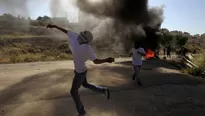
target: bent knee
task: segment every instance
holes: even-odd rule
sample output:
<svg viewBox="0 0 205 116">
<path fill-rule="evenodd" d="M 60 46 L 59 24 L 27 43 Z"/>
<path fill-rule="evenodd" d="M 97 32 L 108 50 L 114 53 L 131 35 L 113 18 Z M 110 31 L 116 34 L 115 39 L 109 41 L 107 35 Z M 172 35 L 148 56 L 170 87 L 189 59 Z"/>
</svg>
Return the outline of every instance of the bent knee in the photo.
<svg viewBox="0 0 205 116">
<path fill-rule="evenodd" d="M 84 83 L 81 85 L 85 88 L 88 88 L 89 84 L 88 83 Z"/>
</svg>

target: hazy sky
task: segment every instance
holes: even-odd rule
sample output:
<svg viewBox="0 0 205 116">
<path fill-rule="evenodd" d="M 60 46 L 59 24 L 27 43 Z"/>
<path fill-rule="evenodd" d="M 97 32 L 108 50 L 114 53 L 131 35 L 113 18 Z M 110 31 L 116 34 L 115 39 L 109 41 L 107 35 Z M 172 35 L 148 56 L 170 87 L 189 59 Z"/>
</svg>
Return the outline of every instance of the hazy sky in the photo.
<svg viewBox="0 0 205 116">
<path fill-rule="evenodd" d="M 205 16 L 203 11 L 205 11 L 205 0 L 149 0 L 149 5 L 152 6 L 156 6 L 165 5 L 164 11 L 165 19 L 162 25 L 162 27 L 168 28 L 170 30 L 177 30 L 186 31 L 192 34 L 200 34 L 205 33 Z M 29 11 L 31 18 L 36 18 L 40 15 L 42 16 L 46 15 L 50 16 L 51 15 L 49 5 L 49 0 L 31 0 L 29 1 L 33 1 L 28 4 L 29 6 Z M 68 19 L 74 22 L 77 18 L 77 9 L 68 2 L 72 0 L 61 0 L 63 4 L 63 8 L 68 11 Z M 0 13 L 6 12 L 4 10 L 4 9 L 0 9 Z M 62 13 L 61 17 L 62 16 L 66 14 L 67 13 Z"/>
</svg>

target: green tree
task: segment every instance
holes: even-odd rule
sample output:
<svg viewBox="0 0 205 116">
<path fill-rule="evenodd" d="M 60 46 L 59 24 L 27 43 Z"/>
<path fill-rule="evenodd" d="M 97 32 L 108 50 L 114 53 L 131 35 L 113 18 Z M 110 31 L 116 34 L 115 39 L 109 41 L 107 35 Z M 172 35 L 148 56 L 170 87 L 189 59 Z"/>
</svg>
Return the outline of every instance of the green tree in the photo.
<svg viewBox="0 0 205 116">
<path fill-rule="evenodd" d="M 43 18 L 43 20 L 50 20 L 51 18 L 45 15 Z"/>
<path fill-rule="evenodd" d="M 3 16 L 4 19 L 7 20 L 13 20 L 17 18 L 12 15 L 8 13 L 4 13 Z"/>
<path fill-rule="evenodd" d="M 164 33 L 163 36 L 162 40 L 161 38 L 161 43 L 163 46 L 167 46 L 173 44 L 173 36 L 172 35 L 168 33 Z"/>
<path fill-rule="evenodd" d="M 42 18 L 40 15 L 36 20 L 40 22 Z"/>
<path fill-rule="evenodd" d="M 199 39 L 200 45 L 204 47 L 205 47 L 205 33 L 201 34 L 201 35 Z"/>
<path fill-rule="evenodd" d="M 175 38 L 175 43 L 178 47 L 182 47 L 183 46 L 187 43 L 188 39 L 188 37 L 179 35 L 176 35 Z"/>
<path fill-rule="evenodd" d="M 28 16 L 28 20 L 31 20 L 30 16 L 29 18 Z"/>
</svg>

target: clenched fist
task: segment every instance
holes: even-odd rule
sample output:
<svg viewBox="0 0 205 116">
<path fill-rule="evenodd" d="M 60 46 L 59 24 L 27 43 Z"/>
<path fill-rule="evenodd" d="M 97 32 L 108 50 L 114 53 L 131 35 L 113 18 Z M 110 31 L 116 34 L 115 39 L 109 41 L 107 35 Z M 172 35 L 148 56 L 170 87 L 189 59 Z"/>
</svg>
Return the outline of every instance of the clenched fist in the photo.
<svg viewBox="0 0 205 116">
<path fill-rule="evenodd" d="M 111 63 L 115 61 L 115 59 L 111 57 L 109 57 L 108 59 L 107 57 L 107 62 Z"/>
</svg>

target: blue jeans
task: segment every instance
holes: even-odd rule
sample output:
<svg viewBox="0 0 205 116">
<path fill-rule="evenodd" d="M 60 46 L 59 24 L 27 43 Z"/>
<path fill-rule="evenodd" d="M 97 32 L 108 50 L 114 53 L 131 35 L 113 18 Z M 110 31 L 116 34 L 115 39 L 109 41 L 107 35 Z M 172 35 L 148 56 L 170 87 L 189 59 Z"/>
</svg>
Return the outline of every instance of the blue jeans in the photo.
<svg viewBox="0 0 205 116">
<path fill-rule="evenodd" d="M 72 86 L 70 92 L 71 95 L 75 103 L 76 107 L 77 110 L 80 115 L 81 113 L 85 112 L 83 104 L 80 99 L 80 94 L 79 96 L 78 90 L 81 86 L 81 85 L 85 88 L 87 88 L 91 90 L 96 92 L 103 93 L 105 92 L 105 88 L 98 86 L 93 85 L 88 83 L 86 77 L 87 71 L 86 71 L 82 73 L 77 73 L 75 70 L 75 75 L 73 79 Z"/>
</svg>

